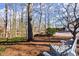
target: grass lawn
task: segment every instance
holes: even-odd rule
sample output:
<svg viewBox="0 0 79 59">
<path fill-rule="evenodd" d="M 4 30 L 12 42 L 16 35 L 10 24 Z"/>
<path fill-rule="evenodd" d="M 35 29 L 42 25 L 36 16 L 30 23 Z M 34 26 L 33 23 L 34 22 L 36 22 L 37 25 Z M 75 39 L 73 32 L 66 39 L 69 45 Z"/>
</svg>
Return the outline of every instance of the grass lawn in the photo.
<svg viewBox="0 0 79 59">
<path fill-rule="evenodd" d="M 6 46 L 0 46 L 0 55 L 6 50 Z"/>
<path fill-rule="evenodd" d="M 13 42 L 24 41 L 26 40 L 25 37 L 15 37 L 13 38 L 0 38 L 0 42 Z"/>
</svg>

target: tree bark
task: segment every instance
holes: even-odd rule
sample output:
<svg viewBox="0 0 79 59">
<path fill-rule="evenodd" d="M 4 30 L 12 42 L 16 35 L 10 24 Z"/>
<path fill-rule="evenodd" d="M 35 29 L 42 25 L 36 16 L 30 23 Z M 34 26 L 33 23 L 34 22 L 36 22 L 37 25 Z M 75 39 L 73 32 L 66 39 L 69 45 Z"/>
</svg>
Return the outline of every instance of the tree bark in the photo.
<svg viewBox="0 0 79 59">
<path fill-rule="evenodd" d="M 31 22 L 32 20 L 32 14 L 31 16 L 32 12 L 32 8 L 31 10 L 32 6 L 32 4 L 30 3 L 29 2 L 27 7 L 28 9 L 28 40 L 26 41 L 33 41 L 33 37 L 32 26 Z"/>
<path fill-rule="evenodd" d="M 5 38 L 7 38 L 7 23 L 8 17 L 7 16 L 8 10 L 8 6 L 9 5 L 5 4 Z"/>
<path fill-rule="evenodd" d="M 78 33 L 75 32 L 76 30 L 72 33 L 74 41 L 76 38 L 76 34 Z"/>
<path fill-rule="evenodd" d="M 39 34 L 41 31 L 41 25 L 42 13 L 42 6 L 40 2 L 40 14 L 39 25 Z"/>
</svg>

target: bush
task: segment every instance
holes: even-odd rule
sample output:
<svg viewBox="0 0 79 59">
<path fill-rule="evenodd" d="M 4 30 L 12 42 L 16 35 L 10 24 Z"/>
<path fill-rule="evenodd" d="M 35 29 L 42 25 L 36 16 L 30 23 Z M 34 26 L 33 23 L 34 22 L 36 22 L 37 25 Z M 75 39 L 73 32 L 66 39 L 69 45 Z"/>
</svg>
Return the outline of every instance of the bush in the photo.
<svg viewBox="0 0 79 59">
<path fill-rule="evenodd" d="M 55 28 L 47 28 L 47 32 L 46 30 L 47 35 L 51 35 L 55 34 L 58 30 Z"/>
</svg>

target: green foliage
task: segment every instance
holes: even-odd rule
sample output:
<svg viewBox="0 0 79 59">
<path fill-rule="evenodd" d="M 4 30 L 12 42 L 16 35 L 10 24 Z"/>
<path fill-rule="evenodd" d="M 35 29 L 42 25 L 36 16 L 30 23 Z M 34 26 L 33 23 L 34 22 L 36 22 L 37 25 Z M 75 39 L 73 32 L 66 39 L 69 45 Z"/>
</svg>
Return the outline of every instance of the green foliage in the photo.
<svg viewBox="0 0 79 59">
<path fill-rule="evenodd" d="M 0 51 L 5 51 L 6 47 L 0 47 Z"/>
<path fill-rule="evenodd" d="M 14 37 L 16 38 L 12 38 L 8 40 L 8 42 L 12 42 L 23 41 L 24 39 L 24 37 Z"/>
<path fill-rule="evenodd" d="M 58 30 L 55 28 L 47 28 L 47 33 L 48 35 L 52 35 L 56 33 Z"/>
<path fill-rule="evenodd" d="M 13 42 L 22 41 L 26 40 L 25 37 L 16 37 L 12 38 L 8 38 L 10 39 L 4 38 L 0 38 L 0 42 Z"/>
<path fill-rule="evenodd" d="M 0 56 L 2 56 L 2 54 L 6 49 L 6 47 L 2 46 L 0 46 Z"/>
</svg>

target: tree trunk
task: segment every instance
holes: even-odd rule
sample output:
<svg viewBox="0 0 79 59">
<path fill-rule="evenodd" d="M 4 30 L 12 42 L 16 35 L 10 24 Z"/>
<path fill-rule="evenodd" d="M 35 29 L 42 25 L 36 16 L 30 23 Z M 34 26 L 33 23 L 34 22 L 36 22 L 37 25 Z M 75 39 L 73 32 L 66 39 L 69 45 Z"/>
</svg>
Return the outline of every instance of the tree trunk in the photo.
<svg viewBox="0 0 79 59">
<path fill-rule="evenodd" d="M 40 14 L 39 25 L 39 34 L 41 31 L 41 23 L 42 15 L 42 11 L 41 2 L 40 5 Z"/>
<path fill-rule="evenodd" d="M 32 27 L 31 20 L 32 22 L 32 17 L 31 12 L 32 14 L 32 10 L 31 7 L 32 9 L 32 4 L 30 3 L 29 2 L 27 7 L 28 9 L 28 40 L 26 41 L 33 41 L 33 36 Z"/>
<path fill-rule="evenodd" d="M 46 28 L 47 24 L 46 23 L 46 19 L 47 15 L 45 13 L 45 31 L 46 33 Z"/>
<path fill-rule="evenodd" d="M 73 38 L 75 41 L 76 37 L 76 33 L 73 33 Z"/>
<path fill-rule="evenodd" d="M 15 37 L 16 37 L 16 33 L 17 35 L 16 30 L 17 32 L 16 27 L 16 14 L 17 13 L 16 8 L 17 5 L 13 4 L 13 8 L 14 6 L 13 11 L 13 15 L 12 26 L 12 32 L 13 30 L 12 36 Z M 16 12 L 15 14 L 15 10 Z"/>
<path fill-rule="evenodd" d="M 47 12 L 48 16 L 47 14 L 48 22 L 48 28 L 50 28 L 50 18 L 49 18 L 50 16 L 49 12 L 49 8 L 48 6 Z"/>
<path fill-rule="evenodd" d="M 9 5 L 5 4 L 5 38 L 7 38 L 7 23 L 8 17 L 7 16 L 8 10 L 8 6 Z"/>
</svg>

